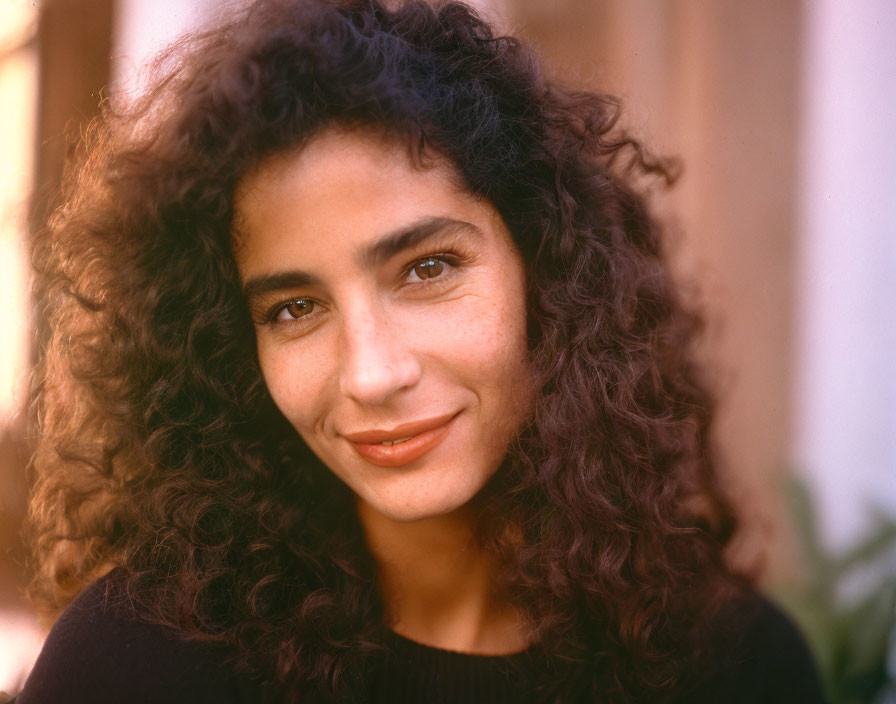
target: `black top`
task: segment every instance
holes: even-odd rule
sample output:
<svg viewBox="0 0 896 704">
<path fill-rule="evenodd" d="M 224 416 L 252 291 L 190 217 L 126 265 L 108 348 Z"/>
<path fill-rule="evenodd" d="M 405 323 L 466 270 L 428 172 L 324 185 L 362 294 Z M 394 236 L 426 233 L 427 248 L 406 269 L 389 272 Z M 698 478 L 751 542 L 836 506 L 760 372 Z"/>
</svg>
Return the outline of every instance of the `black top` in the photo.
<svg viewBox="0 0 896 704">
<path fill-rule="evenodd" d="M 85 589 L 57 620 L 16 704 L 144 703 L 195 704 L 273 704 L 276 700 L 269 690 L 223 664 L 224 653 L 208 645 L 182 640 L 162 627 L 115 616 L 102 580 Z M 367 678 L 367 700 L 373 704 L 390 702 L 438 704 L 496 704 L 534 701 L 522 691 L 520 672 L 531 666 L 528 653 L 506 656 L 486 656 L 458 653 L 422 645 L 392 634 L 389 655 Z M 730 674 L 708 682 L 699 695 L 688 698 L 688 704 L 822 704 L 824 700 L 814 662 L 799 632 L 787 617 L 765 600 L 759 598 L 759 607 L 740 644 L 735 644 L 738 664 Z"/>
</svg>

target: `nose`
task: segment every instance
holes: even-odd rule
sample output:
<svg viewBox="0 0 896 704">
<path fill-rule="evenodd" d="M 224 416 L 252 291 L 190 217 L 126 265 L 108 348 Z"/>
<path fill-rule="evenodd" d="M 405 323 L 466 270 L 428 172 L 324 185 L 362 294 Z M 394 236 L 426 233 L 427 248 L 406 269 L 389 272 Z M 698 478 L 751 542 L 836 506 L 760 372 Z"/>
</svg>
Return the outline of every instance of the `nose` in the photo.
<svg viewBox="0 0 896 704">
<path fill-rule="evenodd" d="M 365 310 L 356 310 L 353 314 L 344 316 L 341 334 L 340 390 L 345 395 L 364 405 L 381 405 L 398 391 L 412 387 L 420 379 L 421 367 L 408 342 L 406 331 L 401 330 L 399 324 L 387 315 L 376 311 L 374 306 L 365 306 Z"/>
</svg>

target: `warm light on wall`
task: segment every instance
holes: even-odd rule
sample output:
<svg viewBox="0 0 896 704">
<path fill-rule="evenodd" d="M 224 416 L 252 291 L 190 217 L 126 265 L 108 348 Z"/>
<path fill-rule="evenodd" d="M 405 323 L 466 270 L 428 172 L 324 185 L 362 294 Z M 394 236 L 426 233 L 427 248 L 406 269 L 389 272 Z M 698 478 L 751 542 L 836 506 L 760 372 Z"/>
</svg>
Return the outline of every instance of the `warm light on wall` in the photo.
<svg viewBox="0 0 896 704">
<path fill-rule="evenodd" d="M 33 35 L 36 12 L 33 3 L 9 2 L 0 6 L 0 47 L 0 102 L 3 106 L 3 117 L 0 123 L 0 200 L 0 425 L 5 425 L 18 410 L 29 357 L 27 270 L 26 258 L 27 206 L 32 181 L 37 77 L 36 56 L 30 41 Z"/>
<path fill-rule="evenodd" d="M 33 40 L 37 17 L 36 3 L 14 0 L 0 4 L 0 103 L 3 107 L 0 123 L 0 224 L 0 433 L 20 410 L 28 370 L 30 334 L 27 251 L 28 205 L 33 178 L 37 88 L 37 60 Z M 0 610 L 0 691 L 14 691 L 30 668 L 41 646 L 43 635 L 32 614 L 16 610 Z M 0 492 L 0 510 L 8 498 Z M 10 471 L 10 467 L 0 466 L 0 472 Z"/>
</svg>

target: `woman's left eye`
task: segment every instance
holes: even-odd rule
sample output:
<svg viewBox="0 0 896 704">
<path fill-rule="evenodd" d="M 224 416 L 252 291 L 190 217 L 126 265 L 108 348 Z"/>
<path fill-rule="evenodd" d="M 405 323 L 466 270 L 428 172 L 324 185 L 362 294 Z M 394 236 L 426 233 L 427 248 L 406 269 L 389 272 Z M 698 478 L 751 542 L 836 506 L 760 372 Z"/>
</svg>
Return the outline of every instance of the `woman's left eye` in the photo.
<svg viewBox="0 0 896 704">
<path fill-rule="evenodd" d="M 454 265 L 448 255 L 439 254 L 428 256 L 416 261 L 408 270 L 407 275 L 411 283 L 421 283 L 438 277 L 442 275 L 446 267 Z"/>
</svg>

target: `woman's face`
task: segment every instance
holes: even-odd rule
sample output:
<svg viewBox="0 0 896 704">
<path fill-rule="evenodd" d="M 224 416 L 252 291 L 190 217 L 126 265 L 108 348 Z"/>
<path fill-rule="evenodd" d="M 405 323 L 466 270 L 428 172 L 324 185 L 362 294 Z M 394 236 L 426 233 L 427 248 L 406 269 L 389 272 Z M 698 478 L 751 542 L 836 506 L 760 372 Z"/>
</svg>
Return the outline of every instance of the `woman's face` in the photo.
<svg viewBox="0 0 896 704">
<path fill-rule="evenodd" d="M 527 360 L 525 281 L 522 259 L 496 209 L 459 187 L 457 173 L 442 159 L 424 169 L 413 166 L 406 145 L 371 132 L 332 129 L 315 136 L 302 150 L 272 157 L 245 177 L 237 191 L 235 251 L 244 290 L 256 326 L 258 351 L 263 376 L 277 406 L 319 458 L 353 490 L 361 503 L 392 520 L 409 521 L 445 514 L 468 503 L 498 468 L 510 439 L 530 407 L 532 395 Z"/>
</svg>

